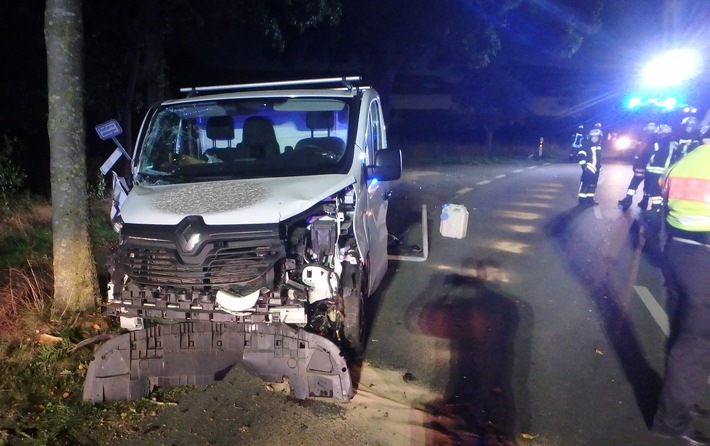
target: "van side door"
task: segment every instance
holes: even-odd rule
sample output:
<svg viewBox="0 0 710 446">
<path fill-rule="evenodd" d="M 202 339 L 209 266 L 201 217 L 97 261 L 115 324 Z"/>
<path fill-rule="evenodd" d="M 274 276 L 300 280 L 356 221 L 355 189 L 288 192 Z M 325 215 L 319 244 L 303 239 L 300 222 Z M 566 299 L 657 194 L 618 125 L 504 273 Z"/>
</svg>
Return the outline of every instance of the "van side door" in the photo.
<svg viewBox="0 0 710 446">
<path fill-rule="evenodd" d="M 366 178 L 367 209 L 365 226 L 369 245 L 369 258 L 370 262 L 369 287 L 371 291 L 377 287 L 386 273 L 388 259 L 387 252 L 388 233 L 386 223 L 389 192 L 388 182 L 381 181 L 377 178 Z M 370 165 L 374 164 L 377 151 L 384 149 L 385 139 L 381 108 L 379 100 L 375 98 L 369 104 L 365 142 L 367 159 L 365 164 Z"/>
</svg>

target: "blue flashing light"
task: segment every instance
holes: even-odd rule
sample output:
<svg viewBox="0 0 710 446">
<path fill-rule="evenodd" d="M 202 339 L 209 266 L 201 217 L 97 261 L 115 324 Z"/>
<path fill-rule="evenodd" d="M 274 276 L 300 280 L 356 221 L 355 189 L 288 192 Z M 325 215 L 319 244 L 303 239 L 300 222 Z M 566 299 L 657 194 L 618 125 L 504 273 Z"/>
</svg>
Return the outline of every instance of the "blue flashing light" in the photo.
<svg viewBox="0 0 710 446">
<path fill-rule="evenodd" d="M 378 189 L 379 185 L 379 181 L 377 178 L 373 178 L 369 186 L 368 187 L 368 193 L 371 194 L 372 194 Z"/>
<path fill-rule="evenodd" d="M 676 98 L 670 97 L 669 98 L 665 98 L 659 105 L 669 110 L 673 110 L 676 106 L 678 104 L 678 100 Z"/>
<path fill-rule="evenodd" d="M 667 111 L 671 111 L 688 106 L 688 104 L 677 97 L 672 95 L 664 95 L 660 96 L 654 96 L 650 97 L 644 96 L 634 96 L 629 98 L 626 102 L 627 109 L 634 110 L 644 108 L 651 108 L 661 109 Z"/>
<path fill-rule="evenodd" d="M 633 109 L 637 107 L 642 105 L 642 101 L 640 97 L 636 96 L 629 99 L 627 105 L 629 109 Z"/>
</svg>

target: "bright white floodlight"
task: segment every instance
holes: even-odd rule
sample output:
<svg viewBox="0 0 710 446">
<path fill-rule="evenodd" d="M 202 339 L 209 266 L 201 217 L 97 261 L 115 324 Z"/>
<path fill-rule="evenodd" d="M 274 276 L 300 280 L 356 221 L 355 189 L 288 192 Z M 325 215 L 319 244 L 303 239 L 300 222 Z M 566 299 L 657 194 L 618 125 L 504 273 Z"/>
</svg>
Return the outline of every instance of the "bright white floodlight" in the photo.
<svg viewBox="0 0 710 446">
<path fill-rule="evenodd" d="M 696 51 L 688 49 L 676 49 L 664 53 L 658 56 L 648 63 L 643 70 L 643 80 L 646 85 L 653 87 L 660 87 L 677 86 L 701 73 L 702 69 L 702 60 L 700 56 Z"/>
</svg>

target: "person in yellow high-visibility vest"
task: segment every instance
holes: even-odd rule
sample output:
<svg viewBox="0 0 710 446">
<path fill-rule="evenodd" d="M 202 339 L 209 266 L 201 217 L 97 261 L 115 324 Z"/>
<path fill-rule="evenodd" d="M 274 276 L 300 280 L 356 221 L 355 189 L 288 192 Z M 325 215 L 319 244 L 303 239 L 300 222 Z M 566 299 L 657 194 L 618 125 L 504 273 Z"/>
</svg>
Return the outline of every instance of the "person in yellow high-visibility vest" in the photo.
<svg viewBox="0 0 710 446">
<path fill-rule="evenodd" d="M 691 426 L 692 417 L 708 416 L 708 411 L 697 406 L 707 386 L 710 371 L 710 144 L 704 144 L 685 156 L 669 169 L 664 180 L 663 193 L 666 206 L 666 225 L 668 240 L 665 246 L 663 270 L 669 294 L 669 317 L 671 324 L 663 387 L 660 394 L 658 407 L 651 430 L 660 436 L 678 438 L 690 445 L 710 445 L 710 439 Z"/>
</svg>

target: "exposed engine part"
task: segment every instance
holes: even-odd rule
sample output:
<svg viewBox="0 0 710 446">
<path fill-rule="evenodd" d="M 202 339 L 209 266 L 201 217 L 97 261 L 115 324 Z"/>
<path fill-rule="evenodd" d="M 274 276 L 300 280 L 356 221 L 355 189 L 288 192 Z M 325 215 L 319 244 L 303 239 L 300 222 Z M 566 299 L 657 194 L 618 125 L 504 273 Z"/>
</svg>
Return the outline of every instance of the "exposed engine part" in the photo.
<svg viewBox="0 0 710 446">
<path fill-rule="evenodd" d="M 301 281 L 310 288 L 308 295 L 308 302 L 312 304 L 319 301 L 330 298 L 334 298 L 339 288 L 339 278 L 334 272 L 320 265 L 309 265 L 303 268 Z"/>
<path fill-rule="evenodd" d="M 125 224 L 122 230 L 122 239 L 111 266 L 112 276 L 104 309 L 106 314 L 121 317 L 123 328 L 141 329 L 148 325 L 143 321 L 197 321 L 223 323 L 286 323 L 320 334 L 324 333 L 337 344 L 345 341 L 342 335 L 344 313 L 342 293 L 349 294 L 356 285 L 353 281 L 363 266 L 355 241 L 352 224 L 355 201 L 352 189 L 347 189 L 315 206 L 309 211 L 279 225 L 264 225 L 257 227 L 209 227 L 198 217 L 190 217 L 175 227 L 134 227 Z"/>
</svg>

